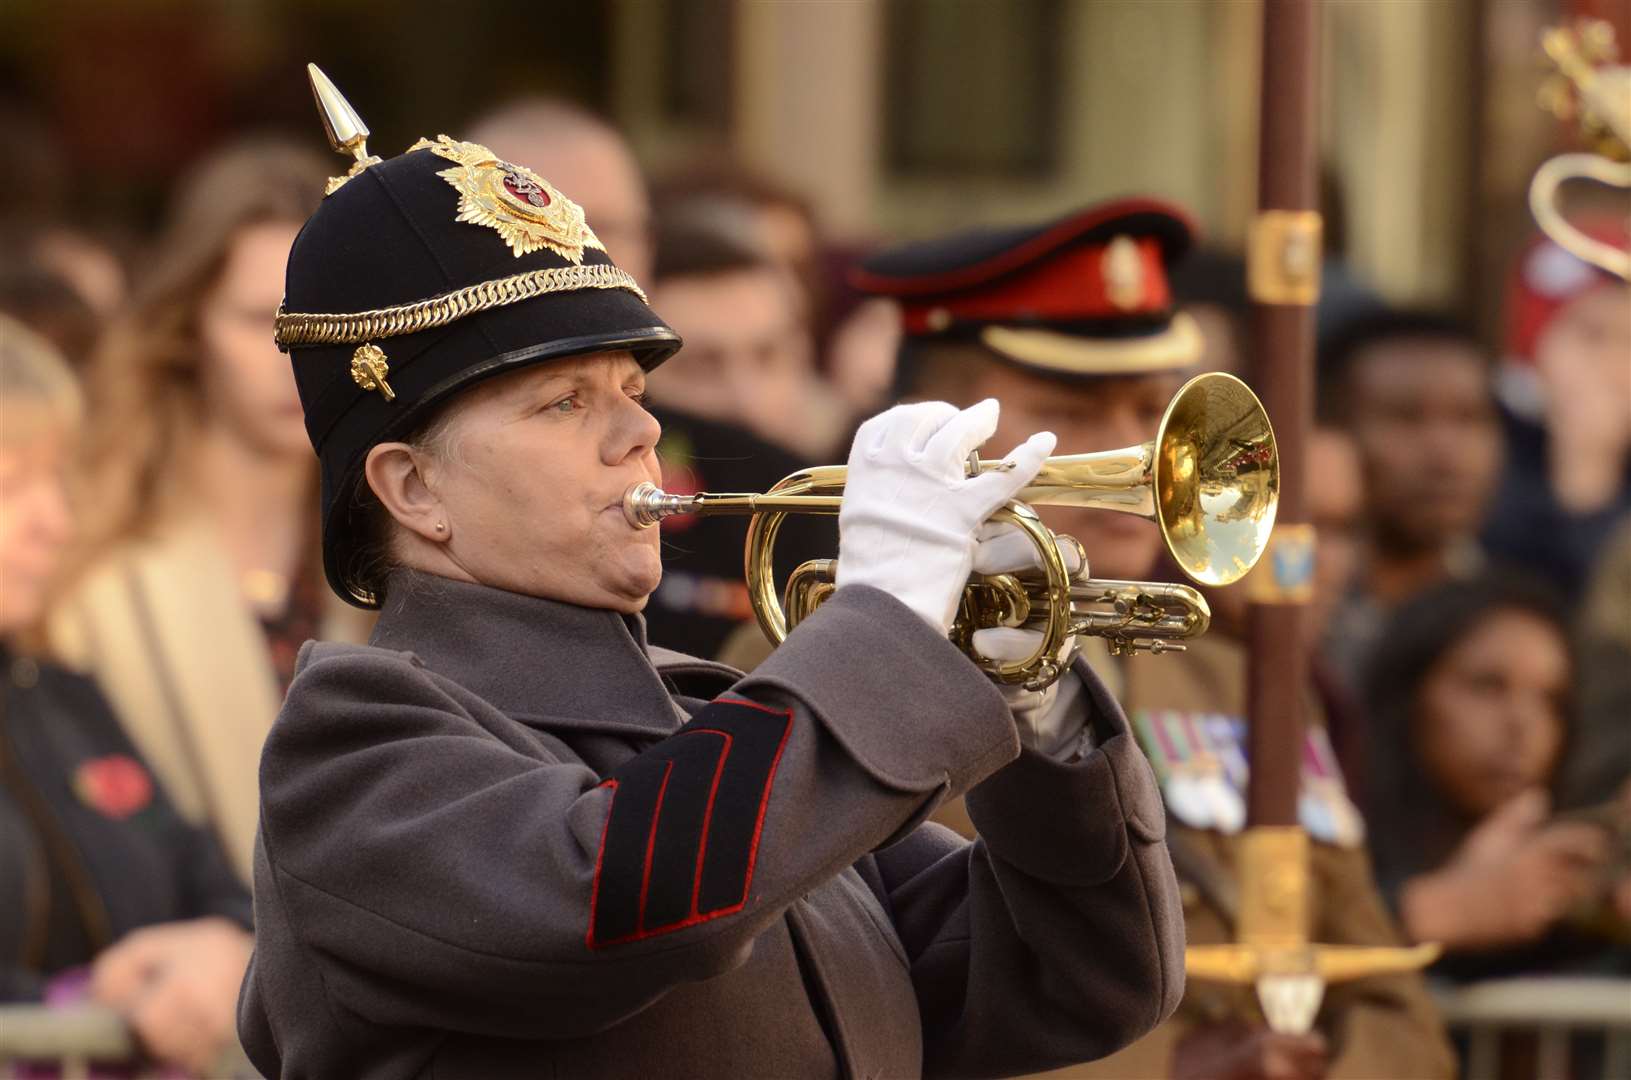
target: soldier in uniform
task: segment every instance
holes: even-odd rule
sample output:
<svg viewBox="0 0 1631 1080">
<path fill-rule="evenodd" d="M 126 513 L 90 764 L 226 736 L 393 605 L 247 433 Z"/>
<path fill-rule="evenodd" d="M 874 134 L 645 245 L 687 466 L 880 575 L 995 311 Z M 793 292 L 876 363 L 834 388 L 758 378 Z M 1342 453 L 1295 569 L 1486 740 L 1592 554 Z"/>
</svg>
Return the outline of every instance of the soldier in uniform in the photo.
<svg viewBox="0 0 1631 1080">
<path fill-rule="evenodd" d="M 323 552 L 329 584 L 353 603 L 383 608 L 370 645 L 309 644 L 264 752 L 255 875 L 257 944 L 239 1004 L 239 1032 L 253 1061 L 267 1076 L 995 1076 L 1106 1055 L 1154 1027 L 1182 995 L 1182 925 L 1157 788 L 1119 708 L 1085 665 L 1069 673 L 1070 694 L 1001 693 L 946 637 L 985 519 L 1038 470 L 1053 437 L 1029 437 L 1009 455 L 1010 470 L 969 478 L 964 462 L 998 422 L 993 401 L 965 411 L 937 402 L 893 410 L 863 425 L 852 456 L 836 593 L 753 676 L 647 645 L 640 612 L 660 575 L 657 533 L 630 524 L 623 495 L 637 481 L 656 480 L 657 422 L 640 406 L 645 374 L 681 344 L 602 248 L 576 204 L 540 176 L 477 145 L 440 136 L 385 162 L 359 155 L 294 243 L 276 337 L 289 350 L 323 476 Z M 963 794 L 984 838 L 972 844 L 923 819 L 944 799 Z"/>
<path fill-rule="evenodd" d="M 1165 404 L 1199 362 L 1203 346 L 1196 323 L 1176 309 L 1166 271 L 1192 245 L 1192 227 L 1181 209 L 1141 197 L 1096 206 L 1040 226 L 976 232 L 890 250 L 865 261 L 853 276 L 858 287 L 899 302 L 906 337 L 897 382 L 902 397 L 968 402 L 994 396 L 1003 404 L 998 436 L 1040 425 L 1058 433 L 1061 453 L 1114 449 L 1154 439 Z M 1161 781 L 1190 944 L 1232 942 L 1240 886 L 1234 872 L 1238 835 L 1245 822 L 1245 654 L 1215 626 L 1181 655 L 1110 657 L 1094 638 L 1083 638 L 1083 652 L 1120 698 Z M 1440 1024 L 1418 976 L 1363 980 L 1329 990 L 1315 1035 L 1299 1038 L 1269 1033 L 1249 992 L 1191 983 L 1178 1013 L 1149 1036 L 1115 1056 L 1066 1072 L 1071 1077 L 1430 1077 L 1450 1075 L 1454 1065 Z M 1314 838 L 1313 877 L 1318 891 L 1313 941 L 1380 945 L 1400 942 L 1370 877 L 1361 821 L 1348 797 L 1325 731 L 1315 725 L 1304 748 L 1303 822 Z M 1158 527 L 1134 516 L 1099 510 L 1047 507 L 1040 512 L 1051 528 L 1082 540 L 1093 578 L 1175 580 L 1178 572 L 1163 565 Z M 953 802 L 936 815 L 968 836 L 978 827 Z"/>
</svg>

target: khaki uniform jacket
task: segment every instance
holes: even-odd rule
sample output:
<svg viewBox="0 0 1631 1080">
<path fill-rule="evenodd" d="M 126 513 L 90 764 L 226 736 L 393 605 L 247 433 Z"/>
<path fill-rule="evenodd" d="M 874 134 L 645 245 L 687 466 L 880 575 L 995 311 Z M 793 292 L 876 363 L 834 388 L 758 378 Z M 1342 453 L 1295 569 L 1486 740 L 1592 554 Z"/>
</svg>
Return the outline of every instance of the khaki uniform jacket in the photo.
<svg viewBox="0 0 1631 1080">
<path fill-rule="evenodd" d="M 1330 1080 L 1433 1080 L 1455 1076 L 1456 1065 L 1440 1018 L 1420 975 L 1403 975 L 1367 979 L 1328 987 L 1316 1025 L 1330 1040 Z M 1245 656 L 1241 645 L 1215 634 L 1191 643 L 1188 652 L 1159 657 L 1139 656 L 1120 664 L 1124 704 L 1129 713 L 1142 709 L 1245 715 Z M 1314 888 L 1312 941 L 1334 944 L 1397 945 L 1403 942 L 1377 891 L 1364 846 L 1346 848 L 1315 841 L 1311 846 L 1311 879 Z M 1183 893 L 1187 938 L 1190 944 L 1224 943 L 1235 940 L 1239 882 L 1235 874 L 1240 837 L 1168 822 L 1169 838 Z M 1261 1023 L 1261 1012 L 1251 990 L 1190 981 L 1178 1011 L 1151 1034 L 1111 1057 L 1049 1074 L 1051 1080 L 1149 1080 L 1170 1076 L 1174 1049 L 1184 1034 L 1197 1024 L 1225 1021 Z"/>
<path fill-rule="evenodd" d="M 395 577 L 371 647 L 310 645 L 264 752 L 255 881 L 257 944 L 239 1004 L 239 1034 L 255 1065 L 270 1077 L 879 1077 L 1004 1075 L 1105 1055 L 1156 1026 L 1182 995 L 1182 920 L 1154 780 L 1117 707 L 1084 669 L 1097 749 L 1067 765 L 1021 751 L 1003 698 L 948 642 L 890 596 L 861 586 L 841 590 L 752 675 L 645 646 L 641 620 L 416 574 Z M 973 845 L 922 819 L 942 798 L 971 790 L 967 803 L 985 838 Z"/>
<path fill-rule="evenodd" d="M 124 544 L 91 570 L 53 615 L 49 632 L 53 651 L 71 666 L 95 678 L 130 735 L 187 820 L 210 828 L 243 883 L 249 884 L 258 811 L 257 777 L 261 746 L 281 703 L 265 633 L 246 603 L 229 555 L 208 520 L 196 518 L 171 523 L 158 537 Z M 326 640 L 365 641 L 371 616 L 336 601 L 321 630 Z"/>
</svg>

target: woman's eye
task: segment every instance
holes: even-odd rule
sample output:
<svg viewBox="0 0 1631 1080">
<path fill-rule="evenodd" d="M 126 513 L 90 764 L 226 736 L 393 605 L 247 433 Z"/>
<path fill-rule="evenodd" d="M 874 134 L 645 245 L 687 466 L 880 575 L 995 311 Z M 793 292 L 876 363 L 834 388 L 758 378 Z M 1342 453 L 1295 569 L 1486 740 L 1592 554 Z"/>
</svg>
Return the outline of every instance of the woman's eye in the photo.
<svg viewBox="0 0 1631 1080">
<path fill-rule="evenodd" d="M 575 395 L 570 395 L 546 405 L 542 411 L 556 413 L 562 415 L 569 415 L 579 406 Z"/>
<path fill-rule="evenodd" d="M 1505 680 L 1499 673 L 1488 671 L 1473 671 L 1466 673 L 1463 677 L 1463 685 L 1468 691 L 1481 696 L 1493 696 L 1501 694 L 1506 688 Z"/>
<path fill-rule="evenodd" d="M 635 403 L 643 408 L 648 404 L 648 393 L 643 390 L 629 390 L 628 395 Z"/>
</svg>

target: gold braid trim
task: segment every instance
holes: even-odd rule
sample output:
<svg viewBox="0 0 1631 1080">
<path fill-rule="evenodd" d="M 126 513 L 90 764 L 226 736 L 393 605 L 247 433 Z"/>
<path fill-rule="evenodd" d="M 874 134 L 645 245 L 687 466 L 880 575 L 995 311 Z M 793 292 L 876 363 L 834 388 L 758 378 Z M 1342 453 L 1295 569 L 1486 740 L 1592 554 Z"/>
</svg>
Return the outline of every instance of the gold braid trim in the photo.
<svg viewBox="0 0 1631 1080">
<path fill-rule="evenodd" d="M 646 294 L 628 273 L 612 265 L 596 264 L 542 269 L 468 286 L 434 298 L 393 307 L 348 314 L 286 313 L 280 311 L 275 320 L 275 341 L 280 348 L 311 345 L 352 345 L 444 326 L 470 313 L 505 306 L 546 294 L 587 289 L 628 289 L 645 302 Z"/>
</svg>

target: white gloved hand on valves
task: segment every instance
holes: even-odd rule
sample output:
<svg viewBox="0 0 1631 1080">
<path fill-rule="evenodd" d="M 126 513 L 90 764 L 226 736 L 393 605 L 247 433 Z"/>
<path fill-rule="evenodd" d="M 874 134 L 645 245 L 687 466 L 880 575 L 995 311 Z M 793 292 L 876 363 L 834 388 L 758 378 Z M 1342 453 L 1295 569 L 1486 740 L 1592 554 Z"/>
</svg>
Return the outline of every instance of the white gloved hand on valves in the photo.
<svg viewBox="0 0 1631 1080">
<path fill-rule="evenodd" d="M 1042 691 L 1030 691 L 1019 685 L 997 684 L 1014 716 L 1021 743 L 1027 748 L 1060 761 L 1070 761 L 1093 746 L 1088 718 L 1088 704 L 1080 678 L 1070 670 Z M 975 571 L 986 574 L 1011 573 L 1041 568 L 1037 553 L 1029 539 L 1010 523 L 989 523 L 980 530 L 974 562 Z M 988 628 L 973 632 L 973 650 L 989 660 L 1022 661 L 1033 655 L 1044 637 L 1040 631 L 1017 628 Z M 1063 536 L 1056 541 L 1069 573 L 1074 577 L 1082 570 L 1080 546 Z M 1067 638 L 1060 650 L 1060 659 L 1068 658 L 1074 650 L 1075 638 Z"/>
<path fill-rule="evenodd" d="M 941 401 L 897 406 L 863 423 L 852 445 L 839 521 L 840 539 L 836 586 L 868 585 L 890 593 L 943 634 L 949 632 L 974 561 L 977 529 L 1033 479 L 1057 442 L 1052 432 L 1033 435 L 1004 458 L 1012 467 L 968 477 L 966 471 L 967 457 L 994 433 L 999 413 L 998 402 L 989 398 L 963 411 Z"/>
</svg>

